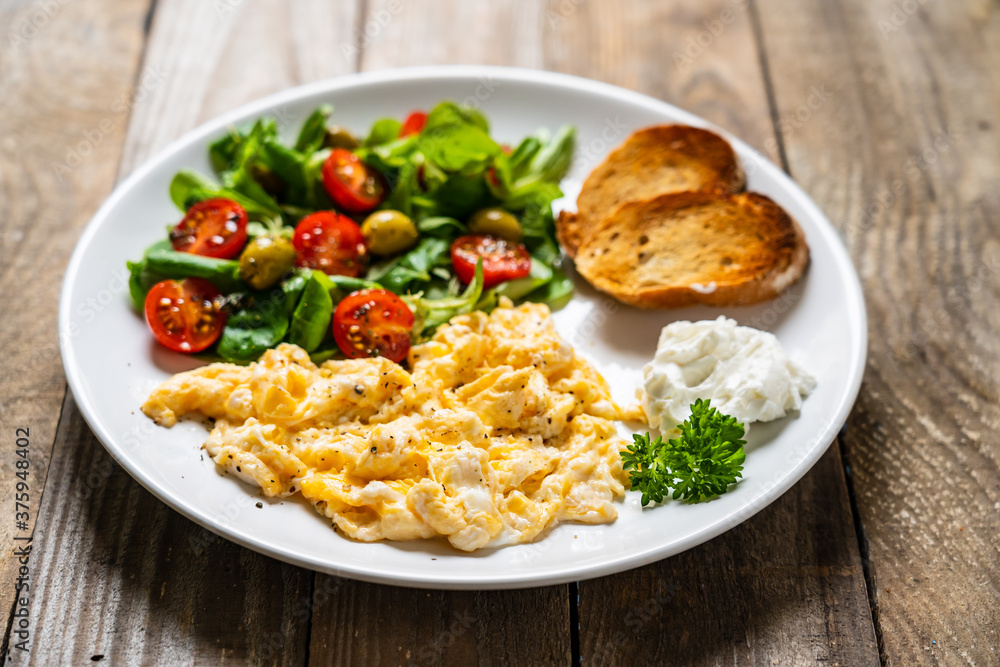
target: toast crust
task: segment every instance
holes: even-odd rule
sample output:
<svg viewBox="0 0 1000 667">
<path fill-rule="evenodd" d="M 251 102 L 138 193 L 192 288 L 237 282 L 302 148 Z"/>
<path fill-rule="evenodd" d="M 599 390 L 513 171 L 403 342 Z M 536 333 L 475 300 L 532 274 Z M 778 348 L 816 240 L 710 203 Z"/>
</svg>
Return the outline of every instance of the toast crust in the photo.
<svg viewBox="0 0 1000 667">
<path fill-rule="evenodd" d="M 735 195 L 701 191 L 666 194 L 642 201 L 627 201 L 604 219 L 577 250 L 576 268 L 594 287 L 628 304 L 644 309 L 681 307 L 699 304 L 722 306 L 753 304 L 775 297 L 803 276 L 809 262 L 809 249 L 802 229 L 781 207 L 764 195 L 749 193 Z"/>
<path fill-rule="evenodd" d="M 556 225 L 558 240 L 568 255 L 575 257 L 578 248 L 606 216 L 620 205 L 631 200 L 645 200 L 661 194 L 696 190 L 706 190 L 725 194 L 741 192 L 745 187 L 745 175 L 732 148 L 726 140 L 711 131 L 684 125 L 661 125 L 641 129 L 630 135 L 623 144 L 614 150 L 593 170 L 584 183 L 577 201 L 577 213 L 561 212 Z"/>
</svg>

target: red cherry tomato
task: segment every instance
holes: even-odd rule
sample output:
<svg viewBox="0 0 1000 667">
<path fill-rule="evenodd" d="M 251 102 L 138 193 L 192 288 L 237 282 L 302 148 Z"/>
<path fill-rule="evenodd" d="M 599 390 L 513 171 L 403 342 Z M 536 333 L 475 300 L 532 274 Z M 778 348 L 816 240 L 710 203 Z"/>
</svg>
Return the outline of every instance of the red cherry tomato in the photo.
<svg viewBox="0 0 1000 667">
<path fill-rule="evenodd" d="M 486 177 L 491 185 L 494 187 L 500 187 L 500 181 L 498 176 L 494 167 L 490 167 L 486 172 Z"/>
<path fill-rule="evenodd" d="M 226 314 L 221 308 L 221 293 L 210 281 L 200 278 L 187 278 L 182 280 L 165 280 L 154 285 L 147 295 L 144 309 L 147 322 L 157 342 L 174 351 L 192 353 L 203 351 L 210 346 L 221 336 L 226 320 Z"/>
<path fill-rule="evenodd" d="M 524 245 L 510 242 L 497 237 L 486 235 L 469 235 L 457 238 L 451 246 L 451 254 L 455 272 L 461 281 L 467 284 L 473 280 L 478 259 L 483 258 L 484 288 L 489 288 L 500 283 L 529 275 L 531 266 L 531 257 Z"/>
<path fill-rule="evenodd" d="M 420 133 L 426 125 L 428 118 L 428 114 L 420 111 L 414 111 L 407 117 L 402 125 L 399 136 L 401 138 Z"/>
<path fill-rule="evenodd" d="M 358 277 L 364 272 L 369 254 L 360 227 L 349 218 L 333 211 L 320 211 L 304 217 L 297 226 L 293 236 L 293 245 L 296 251 L 296 265 L 300 267 L 318 269 L 329 275 L 344 275 Z"/>
<path fill-rule="evenodd" d="M 371 289 L 353 292 L 339 303 L 333 317 L 333 333 L 339 348 L 350 358 L 381 356 L 398 363 L 406 358 L 411 346 L 410 332 L 414 324 L 414 315 L 407 305 L 396 295 L 384 289 Z"/>
<path fill-rule="evenodd" d="M 335 148 L 324 163 L 322 169 L 322 180 L 325 188 L 336 204 L 341 208 L 352 213 L 366 212 L 378 206 L 385 199 L 387 188 L 384 178 L 378 171 L 362 162 L 360 158 L 349 150 L 344 148 Z"/>
<path fill-rule="evenodd" d="M 236 258 L 247 241 L 247 213 L 237 202 L 222 198 L 216 198 L 197 203 L 190 207 L 182 221 L 168 234 L 174 250 L 215 258 L 228 259 Z"/>
</svg>

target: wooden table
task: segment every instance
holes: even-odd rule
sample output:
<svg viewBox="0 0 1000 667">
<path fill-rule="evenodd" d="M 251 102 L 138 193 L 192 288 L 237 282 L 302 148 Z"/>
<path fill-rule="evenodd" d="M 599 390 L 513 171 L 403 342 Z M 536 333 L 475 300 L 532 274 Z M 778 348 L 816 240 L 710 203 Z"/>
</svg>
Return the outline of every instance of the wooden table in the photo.
<svg viewBox="0 0 1000 667">
<path fill-rule="evenodd" d="M 1000 5 L 985 0 L 497 0 L 4 0 L 0 2 L 0 340 L 4 372 L 0 387 L 0 490 L 5 516 L 15 514 L 15 429 L 31 428 L 30 462 L 29 653 L 16 648 L 21 618 L 8 625 L 3 647 L 18 664 L 397 664 L 401 663 L 620 664 L 1000 664 L 1000 158 Z M 113 462 L 84 423 L 64 380 L 57 347 L 56 315 L 61 276 L 79 233 L 115 183 L 181 133 L 244 102 L 298 84 L 361 70 L 430 63 L 484 63 L 550 69 L 599 79 L 653 95 L 704 116 L 750 142 L 792 174 L 842 231 L 865 285 L 870 329 L 869 361 L 861 396 L 843 432 L 817 466 L 785 496 L 741 526 L 689 552 L 631 572 L 576 584 L 507 592 L 432 592 L 358 583 L 288 566 L 222 540 L 165 507 Z M 0 522 L 0 609 L 15 610 L 18 534 L 12 519 Z"/>
</svg>

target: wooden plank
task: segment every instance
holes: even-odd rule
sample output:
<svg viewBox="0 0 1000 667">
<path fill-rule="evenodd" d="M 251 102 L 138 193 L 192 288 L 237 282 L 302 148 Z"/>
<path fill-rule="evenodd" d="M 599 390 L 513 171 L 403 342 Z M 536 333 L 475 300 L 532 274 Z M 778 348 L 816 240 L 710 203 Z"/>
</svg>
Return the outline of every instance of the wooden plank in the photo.
<svg viewBox="0 0 1000 667">
<path fill-rule="evenodd" d="M 114 462 L 92 434 L 68 396 L 50 471 L 50 486 L 59 493 L 48 493 L 39 522 L 34 580 L 37 601 L 32 609 L 32 625 L 35 635 L 30 656 L 32 665 L 81 664 L 102 655 L 113 664 L 220 664 L 224 662 L 287 665 L 303 665 L 307 627 L 300 619 L 305 618 L 312 582 L 309 573 L 236 546 L 191 523 L 148 493 Z"/>
<path fill-rule="evenodd" d="M 452 64 L 479 64 L 530 67 L 542 67 L 543 35 L 546 29 L 546 3 L 542 0 L 513 0 L 501 3 L 419 0 L 368 0 L 366 17 L 359 25 L 356 45 L 361 47 L 360 61 L 363 70 L 417 65 Z"/>
<path fill-rule="evenodd" d="M 53 459 L 52 488 L 59 491 L 47 494 L 40 512 L 35 577 L 37 596 L 31 623 L 35 633 L 32 657 L 33 664 L 77 664 L 100 654 L 118 663 L 220 664 L 237 663 L 296 665 L 305 663 L 312 573 L 271 560 L 218 538 L 186 520 L 145 491 L 111 460 L 84 424 L 72 399 L 66 399 Z M 254 98 L 308 80 L 351 71 L 354 62 L 343 57 L 324 57 L 318 46 L 346 39 L 354 21 L 354 3 L 297 2 L 291 5 L 275 0 L 204 2 L 198 0 L 159 0 L 137 87 L 120 172 L 126 174 L 174 138 L 206 119 Z M 97 71 L 104 65 L 94 62 L 87 67 Z"/>
<path fill-rule="evenodd" d="M 568 664 L 571 660 L 569 599 L 566 586 L 510 591 L 458 592 L 419 590 L 363 583 L 317 575 L 309 656 L 311 665 L 511 664 Z"/>
<path fill-rule="evenodd" d="M 835 444 L 807 476 L 776 502 L 745 523 L 707 543 L 659 563 L 628 573 L 580 583 L 581 653 L 585 664 L 629 664 L 740 665 L 789 664 L 878 665 L 875 638 L 839 454 Z"/>
<path fill-rule="evenodd" d="M 568 586 L 516 591 L 460 592 L 423 591 L 374 585 L 317 575 L 310 647 L 310 664 L 487 664 L 553 664 L 571 661 L 571 637 Z M 360 60 L 366 70 L 394 66 L 447 63 L 477 63 L 540 67 L 546 23 L 544 2 L 481 3 L 433 0 L 369 0 L 365 20 L 359 24 L 362 36 Z"/>
<path fill-rule="evenodd" d="M 584 664 L 812 664 L 819 662 L 856 665 L 876 663 L 875 639 L 838 447 L 835 443 L 816 468 L 782 499 L 740 527 L 696 549 L 640 570 L 579 584 L 580 652 Z M 652 4 L 637 2 L 590 2 L 566 11 L 562 39 L 547 41 L 553 62 L 560 68 L 637 88 L 700 114 L 741 136 L 774 159 L 779 153 L 749 9 L 745 3 L 728 0 Z"/>
<path fill-rule="evenodd" d="M 552 27 L 545 40 L 545 64 L 547 68 L 612 83 L 668 101 L 718 124 L 751 144 L 770 159 L 778 160 L 778 152 L 748 12 L 744 0 L 717 0 L 652 3 L 630 0 L 624 2 L 571 0 L 551 0 L 547 12 L 547 24 Z"/>
<path fill-rule="evenodd" d="M 762 29 L 773 69 L 779 114 L 792 118 L 813 86 L 826 85 L 832 99 L 822 124 L 806 123 L 785 139 L 792 172 L 843 229 L 865 285 L 870 327 L 868 368 L 861 397 L 847 428 L 845 441 L 869 556 L 870 589 L 881 634 L 882 659 L 887 664 L 997 664 L 1000 660 L 1000 452 L 997 435 L 1000 424 L 1000 311 L 1000 205 L 996 185 L 1000 169 L 1000 84 L 995 73 L 1000 57 L 1000 12 L 995 4 L 969 0 L 944 3 L 843 0 L 767 0 L 760 3 Z"/>
<path fill-rule="evenodd" d="M 65 391 L 65 383 L 59 354 L 56 319 L 62 274 L 78 234 L 112 186 L 128 116 L 112 109 L 114 102 L 128 95 L 138 67 L 143 39 L 143 21 L 149 0 L 125 0 L 114 4 L 114 13 L 76 3 L 0 3 L 0 91 L 0 262 L 0 346 L 3 350 L 3 376 L 0 380 L 0 436 L 10 454 L 0 458 L 0 508 L 5 519 L 0 525 L 0 607 L 5 615 L 12 609 L 18 564 L 13 555 L 14 537 L 32 535 Z M 29 431 L 28 517 L 22 529 L 15 522 L 15 465 L 14 444 L 19 427 Z"/>
</svg>

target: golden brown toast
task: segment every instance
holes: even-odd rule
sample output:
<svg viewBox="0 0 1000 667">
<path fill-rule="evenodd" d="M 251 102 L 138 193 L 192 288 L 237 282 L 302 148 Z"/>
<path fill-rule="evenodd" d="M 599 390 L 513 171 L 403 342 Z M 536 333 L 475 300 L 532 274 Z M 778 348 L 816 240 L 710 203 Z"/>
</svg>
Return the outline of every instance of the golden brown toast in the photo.
<svg viewBox="0 0 1000 667">
<path fill-rule="evenodd" d="M 556 226 L 559 242 L 570 257 L 575 257 L 577 249 L 603 219 L 625 201 L 649 199 L 660 194 L 696 190 L 706 190 L 735 194 L 745 188 L 745 176 L 738 159 L 728 142 L 713 132 L 685 125 L 660 125 L 636 131 L 593 170 L 584 183 L 577 201 L 577 213 L 561 212 Z"/>
<path fill-rule="evenodd" d="M 626 303 L 641 308 L 671 308 L 703 303 L 717 306 L 751 304 L 773 298 L 800 278 L 809 262 L 809 250 L 801 227 L 778 205 L 764 195 L 751 193 L 733 195 L 702 191 L 667 194 L 643 201 L 629 201 L 604 218 L 578 249 L 576 264 L 579 273 L 598 289 Z"/>
</svg>

